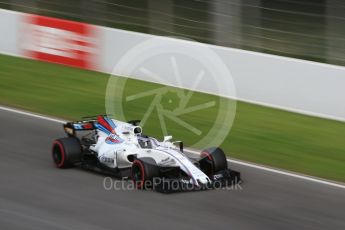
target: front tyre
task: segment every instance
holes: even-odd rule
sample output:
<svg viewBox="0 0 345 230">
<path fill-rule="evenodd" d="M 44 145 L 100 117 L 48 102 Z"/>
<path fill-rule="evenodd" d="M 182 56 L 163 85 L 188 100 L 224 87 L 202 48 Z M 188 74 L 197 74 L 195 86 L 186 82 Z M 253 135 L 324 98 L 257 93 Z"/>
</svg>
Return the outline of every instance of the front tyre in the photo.
<svg viewBox="0 0 345 230">
<path fill-rule="evenodd" d="M 144 189 L 148 187 L 152 187 L 154 178 L 159 176 L 159 169 L 154 159 L 147 157 L 143 157 L 145 158 L 140 158 L 133 161 L 131 172 L 131 176 L 134 183 L 137 189 Z"/>
<path fill-rule="evenodd" d="M 209 176 L 214 176 L 217 172 L 228 169 L 227 168 L 227 160 L 224 151 L 220 148 L 216 147 L 212 147 L 204 150 L 201 153 L 201 160 L 199 161 L 201 170 Z"/>
<path fill-rule="evenodd" d="M 52 150 L 52 154 L 53 160 L 57 168 L 70 168 L 81 161 L 82 149 L 80 143 L 78 139 L 74 137 L 66 137 L 68 138 L 63 138 L 55 140 L 53 143 Z"/>
</svg>

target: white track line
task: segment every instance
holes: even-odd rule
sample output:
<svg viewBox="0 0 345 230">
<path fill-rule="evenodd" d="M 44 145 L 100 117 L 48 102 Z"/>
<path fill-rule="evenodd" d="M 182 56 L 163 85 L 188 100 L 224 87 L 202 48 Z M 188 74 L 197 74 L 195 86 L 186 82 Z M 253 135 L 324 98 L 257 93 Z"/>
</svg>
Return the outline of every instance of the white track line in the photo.
<svg viewBox="0 0 345 230">
<path fill-rule="evenodd" d="M 33 117 L 50 121 L 58 123 L 65 123 L 66 121 L 54 118 L 53 118 L 46 116 L 41 115 L 32 113 L 31 112 L 27 112 L 20 110 L 6 107 L 0 106 L 1 111 L 2 110 L 11 112 L 28 116 Z"/>
<path fill-rule="evenodd" d="M 267 167 L 251 163 L 237 160 L 229 160 L 228 158 L 228 162 L 229 162 L 240 165 L 249 167 L 266 171 L 282 175 L 288 176 L 305 180 L 331 186 L 334 187 L 345 189 L 345 185 L 313 177 L 294 173 Z M 6 107 L 2 106 L 0 106 L 0 110 L 11 112 L 41 119 L 58 123 L 63 123 L 67 121 L 46 116 L 20 110 Z M 189 149 L 185 149 L 190 153 L 199 155 L 200 152 L 195 150 Z"/>
</svg>

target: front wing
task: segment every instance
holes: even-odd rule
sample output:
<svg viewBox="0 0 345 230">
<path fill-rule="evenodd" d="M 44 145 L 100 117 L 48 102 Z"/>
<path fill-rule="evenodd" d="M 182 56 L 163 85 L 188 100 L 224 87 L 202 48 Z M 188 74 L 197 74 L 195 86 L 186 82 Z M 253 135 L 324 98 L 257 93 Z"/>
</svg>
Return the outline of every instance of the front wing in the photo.
<svg viewBox="0 0 345 230">
<path fill-rule="evenodd" d="M 214 189 L 222 189 L 233 190 L 241 188 L 240 184 L 242 183 L 240 172 L 229 169 L 221 171 L 214 175 L 210 177 L 211 181 L 207 184 L 203 184 L 199 183 L 201 185 L 196 185 L 190 179 L 180 178 L 165 178 L 167 177 L 159 178 L 154 178 L 152 185 L 152 189 L 158 192 L 167 193 L 181 192 L 194 191 L 198 191 Z"/>
</svg>

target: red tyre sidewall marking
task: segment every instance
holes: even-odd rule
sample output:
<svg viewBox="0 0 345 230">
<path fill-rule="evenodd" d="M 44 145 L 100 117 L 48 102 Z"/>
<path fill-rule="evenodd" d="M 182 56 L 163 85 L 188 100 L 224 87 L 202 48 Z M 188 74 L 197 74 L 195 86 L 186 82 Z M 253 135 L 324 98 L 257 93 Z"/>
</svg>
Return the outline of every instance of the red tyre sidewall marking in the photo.
<svg viewBox="0 0 345 230">
<path fill-rule="evenodd" d="M 55 141 L 53 144 L 53 150 L 54 152 L 54 148 L 56 145 L 59 146 L 61 155 L 61 159 L 60 163 L 57 164 L 57 167 L 60 168 L 63 166 L 65 159 L 65 151 L 62 144 L 58 141 Z"/>
<path fill-rule="evenodd" d="M 212 173 L 211 174 L 214 174 L 214 169 L 213 160 L 211 154 L 208 152 L 204 151 L 201 153 L 201 157 L 207 157 L 209 161 L 210 159 L 211 163 Z M 210 176 L 212 175 L 208 175 Z"/>
<path fill-rule="evenodd" d="M 143 186 L 145 177 L 144 166 L 142 162 L 138 160 L 134 160 L 133 163 L 134 164 L 135 164 L 139 165 L 141 173 L 141 180 L 139 184 L 138 183 L 137 188 L 141 189 Z M 136 181 L 134 179 L 134 174 L 132 169 L 132 179 L 136 184 Z"/>
</svg>

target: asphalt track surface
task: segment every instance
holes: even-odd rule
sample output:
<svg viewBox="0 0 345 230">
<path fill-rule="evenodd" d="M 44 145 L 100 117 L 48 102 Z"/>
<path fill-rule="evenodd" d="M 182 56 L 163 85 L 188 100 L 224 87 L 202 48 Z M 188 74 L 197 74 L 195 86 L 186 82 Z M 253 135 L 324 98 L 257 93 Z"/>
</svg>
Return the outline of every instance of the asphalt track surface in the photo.
<svg viewBox="0 0 345 230">
<path fill-rule="evenodd" d="M 103 185 L 104 176 L 78 169 L 59 170 L 55 168 L 52 162 L 50 152 L 52 140 L 64 135 L 60 124 L 45 120 L 5 111 L 0 111 L 0 228 L 5 230 L 18 229 L 52 230 L 59 229 L 67 230 L 128 229 L 244 229 L 277 229 L 281 230 L 286 229 L 345 229 L 345 192 L 344 188 L 339 188 L 239 165 L 232 165 L 233 168 L 240 171 L 245 182 L 239 190 L 220 190 L 171 194 L 167 195 L 149 191 L 124 191 L 106 190 Z"/>
</svg>

